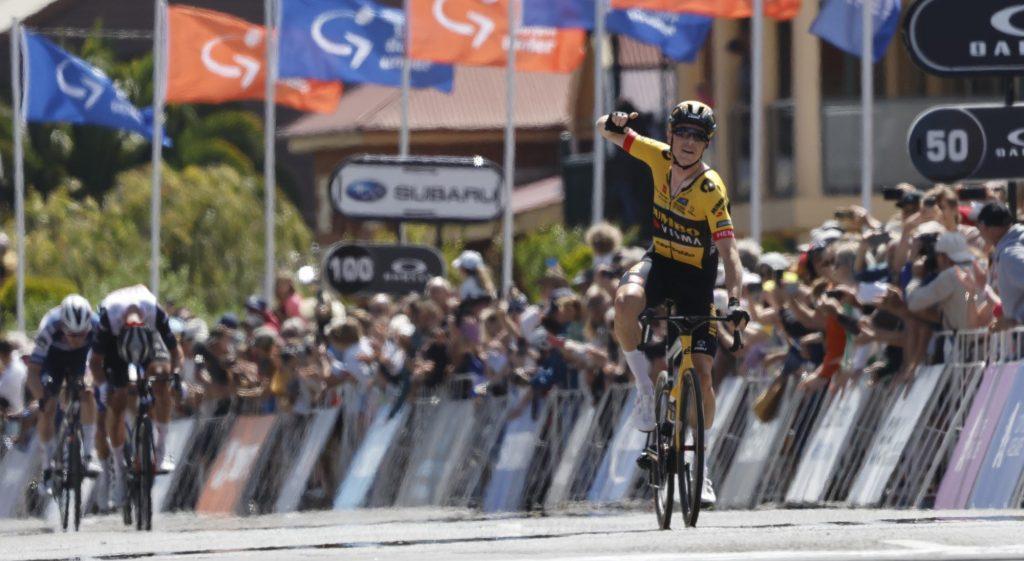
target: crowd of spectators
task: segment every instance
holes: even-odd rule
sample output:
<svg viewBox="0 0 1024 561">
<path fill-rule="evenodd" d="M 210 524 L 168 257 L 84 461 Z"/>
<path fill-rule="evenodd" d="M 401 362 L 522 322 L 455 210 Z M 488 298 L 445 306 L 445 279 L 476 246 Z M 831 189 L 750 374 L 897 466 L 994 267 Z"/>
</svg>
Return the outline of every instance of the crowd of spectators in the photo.
<svg viewBox="0 0 1024 561">
<path fill-rule="evenodd" d="M 594 257 L 591 266 L 570 279 L 553 258 L 538 282 L 533 301 L 517 289 L 500 296 L 481 253 L 467 249 L 451 264 L 459 279 L 456 287 L 440 276 L 430 280 L 421 294 L 362 296 L 344 303 L 322 290 L 302 296 L 290 274 L 278 275 L 273 303 L 254 295 L 246 301 L 241 314 L 228 313 L 210 323 L 170 304 L 171 324 L 183 347 L 181 414 L 218 415 L 232 410 L 250 412 L 305 411 L 340 403 L 345 385 L 360 393 L 375 387 L 388 391 L 399 400 L 429 392 L 450 392 L 462 397 L 508 394 L 514 386 L 523 403 L 554 388 L 579 388 L 596 398 L 612 384 L 629 382 L 630 373 L 614 340 L 614 295 L 622 274 L 645 254 L 641 247 L 623 247 L 621 231 L 603 222 L 590 228 L 585 237 Z M 857 206 L 841 208 L 792 252 L 764 252 L 753 240 L 740 240 L 745 303 L 753 318 L 744 333 L 745 348 L 729 354 L 731 328 L 717 330 L 721 339 L 714 371 L 716 379 L 735 373 L 766 371 L 797 377 L 801 388 L 839 390 L 854 377 L 907 383 L 918 365 L 942 359 L 943 345 L 931 336 L 939 330 L 1002 329 L 1024 322 L 1024 226 L 1014 224 L 1003 184 L 968 187 L 939 185 L 922 192 L 905 183 L 886 192 L 893 205 L 879 219 Z M 17 358 L 28 354 L 29 340 L 12 338 L 0 347 L 0 385 L 6 392 L 23 376 Z M 655 325 L 650 342 L 641 347 L 653 363 L 652 373 L 665 368 L 664 345 L 666 325 Z M 715 301 L 725 310 L 724 273 L 720 269 Z"/>
</svg>

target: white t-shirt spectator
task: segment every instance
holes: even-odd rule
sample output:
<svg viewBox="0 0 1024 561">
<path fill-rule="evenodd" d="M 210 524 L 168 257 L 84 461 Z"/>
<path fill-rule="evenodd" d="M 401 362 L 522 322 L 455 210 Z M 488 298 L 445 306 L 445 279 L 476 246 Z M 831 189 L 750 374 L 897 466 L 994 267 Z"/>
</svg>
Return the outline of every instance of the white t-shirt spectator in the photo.
<svg viewBox="0 0 1024 561">
<path fill-rule="evenodd" d="M 372 356 L 373 351 L 368 338 L 364 337 L 356 344 L 352 345 L 342 352 L 340 359 L 336 356 L 332 356 L 331 361 L 331 373 L 335 376 L 339 376 L 346 372 L 353 376 L 358 381 L 360 386 L 364 387 L 369 386 L 372 381 L 372 369 L 371 365 L 358 358 L 363 355 L 367 355 Z"/>
<path fill-rule="evenodd" d="M 7 414 L 16 414 L 22 412 L 25 406 L 24 400 L 25 396 L 25 386 L 27 378 L 27 368 L 23 361 L 19 352 L 16 351 L 11 354 L 11 360 L 9 365 L 0 374 L 0 398 L 7 402 L 8 408 Z"/>
</svg>

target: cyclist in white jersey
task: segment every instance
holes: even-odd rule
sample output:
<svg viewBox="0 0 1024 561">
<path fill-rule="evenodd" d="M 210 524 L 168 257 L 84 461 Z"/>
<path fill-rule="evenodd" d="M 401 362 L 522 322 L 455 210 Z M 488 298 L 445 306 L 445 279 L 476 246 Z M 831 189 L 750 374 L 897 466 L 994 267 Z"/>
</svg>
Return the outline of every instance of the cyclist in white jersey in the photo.
<svg viewBox="0 0 1024 561">
<path fill-rule="evenodd" d="M 114 503 L 123 501 L 125 480 L 124 449 L 127 430 L 123 421 L 125 409 L 132 395 L 129 390 L 129 366 L 121 357 L 117 349 L 118 339 L 127 320 L 139 321 L 147 328 L 154 332 L 152 360 L 142 365 L 146 376 L 176 372 L 181 362 L 181 354 L 175 337 L 170 328 L 168 315 L 159 305 L 156 298 L 148 288 L 140 284 L 116 290 L 108 295 L 100 305 L 99 327 L 89 362 L 89 369 L 98 385 L 105 383 L 106 425 L 115 478 Z M 174 468 L 165 458 L 165 446 L 173 404 L 169 384 L 164 380 L 153 385 L 153 416 L 155 423 L 155 462 L 160 472 L 171 472 Z"/>
<path fill-rule="evenodd" d="M 33 351 L 29 359 L 28 387 L 34 398 L 39 401 L 41 412 L 38 423 L 39 447 L 44 473 L 44 480 L 49 480 L 50 466 L 56 452 L 57 444 L 54 439 L 56 415 L 61 387 L 65 380 L 84 376 L 84 388 L 79 394 L 82 429 L 82 448 L 83 462 L 90 474 L 98 472 L 98 465 L 92 462 L 93 447 L 96 436 L 97 408 L 93 392 L 91 377 L 85 375 L 88 354 L 98 328 L 98 316 L 94 313 L 88 300 L 76 293 L 66 297 L 59 306 L 53 308 L 41 320 Z"/>
</svg>

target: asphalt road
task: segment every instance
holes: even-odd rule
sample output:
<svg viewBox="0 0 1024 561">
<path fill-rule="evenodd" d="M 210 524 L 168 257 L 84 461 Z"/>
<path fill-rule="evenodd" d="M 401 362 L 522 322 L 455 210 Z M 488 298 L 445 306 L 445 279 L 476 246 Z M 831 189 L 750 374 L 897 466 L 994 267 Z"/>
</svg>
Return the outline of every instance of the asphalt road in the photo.
<svg viewBox="0 0 1024 561">
<path fill-rule="evenodd" d="M 703 512 L 698 529 L 655 530 L 654 514 L 639 510 L 568 511 L 546 515 L 486 516 L 462 510 L 415 509 L 318 512 L 238 518 L 199 517 L 189 514 L 164 514 L 154 518 L 154 532 L 142 533 L 124 528 L 117 517 L 87 518 L 80 533 L 56 533 L 55 524 L 37 520 L 0 521 L 0 560 L 202 560 L 275 561 L 289 559 L 385 559 L 389 561 L 542 560 L 571 561 L 593 559 L 613 561 L 692 559 L 808 560 L 925 559 L 1024 559 L 1024 511 L 896 511 L 836 509 Z"/>
</svg>

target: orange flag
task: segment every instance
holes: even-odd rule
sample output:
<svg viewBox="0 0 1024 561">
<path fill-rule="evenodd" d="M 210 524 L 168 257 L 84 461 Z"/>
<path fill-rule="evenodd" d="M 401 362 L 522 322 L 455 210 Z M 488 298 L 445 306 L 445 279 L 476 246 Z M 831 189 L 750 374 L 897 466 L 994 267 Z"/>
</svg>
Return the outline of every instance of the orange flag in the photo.
<svg viewBox="0 0 1024 561">
<path fill-rule="evenodd" d="M 168 7 L 169 57 L 167 84 L 167 102 L 172 103 L 216 103 L 240 100 L 259 100 L 265 98 L 265 28 L 223 13 L 178 5 Z M 342 91 L 341 83 L 290 79 L 278 82 L 276 89 L 276 102 L 302 111 L 324 113 L 334 112 L 339 102 Z"/>
<path fill-rule="evenodd" d="M 508 21 L 508 0 L 483 1 L 479 0 L 416 0 L 410 3 L 410 58 L 435 62 L 476 66 L 504 66 L 506 61 L 509 28 Z M 560 29 L 536 27 L 522 27 L 517 34 L 516 66 L 519 71 L 568 73 L 576 69 L 584 60 L 585 31 L 576 29 Z"/>
<path fill-rule="evenodd" d="M 752 0 L 612 0 L 612 9 L 620 9 L 639 8 L 653 11 L 694 13 L 714 17 L 731 18 L 735 19 L 752 17 Z M 777 20 L 791 20 L 799 13 L 801 0 L 764 0 L 764 10 L 766 15 Z"/>
</svg>

